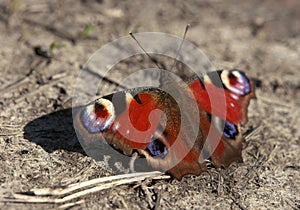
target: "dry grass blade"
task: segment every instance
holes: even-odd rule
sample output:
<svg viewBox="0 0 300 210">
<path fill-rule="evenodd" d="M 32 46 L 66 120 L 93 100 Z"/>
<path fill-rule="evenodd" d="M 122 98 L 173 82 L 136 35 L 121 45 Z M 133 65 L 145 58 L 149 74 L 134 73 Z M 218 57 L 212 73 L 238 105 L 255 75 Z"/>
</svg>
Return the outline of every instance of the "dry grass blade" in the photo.
<svg viewBox="0 0 300 210">
<path fill-rule="evenodd" d="M 263 101 L 263 102 L 268 104 L 280 106 L 280 107 L 291 108 L 295 107 L 295 104 L 291 103 L 282 102 L 282 101 L 274 99 L 275 98 L 273 98 L 262 96 L 257 97 L 259 98 L 259 100 Z"/>
<path fill-rule="evenodd" d="M 251 136 L 253 136 L 259 133 L 264 129 L 265 125 L 266 124 L 262 124 L 262 125 L 257 126 L 254 130 L 245 136 L 245 140 L 247 140 L 247 141 L 253 137 Z"/>
<path fill-rule="evenodd" d="M 80 204 L 84 203 L 84 200 L 80 200 L 75 202 L 69 203 L 67 203 L 62 205 L 57 208 L 59 209 L 69 209 L 74 206 L 76 205 L 80 205 Z"/>
<path fill-rule="evenodd" d="M 42 196 L 47 196 L 51 195 L 60 196 L 73 192 L 73 191 L 88 187 L 94 185 L 98 184 L 102 184 L 106 182 L 108 182 L 112 184 L 121 180 L 127 180 L 131 182 L 130 180 L 135 180 L 136 178 L 138 182 L 139 181 L 138 179 L 142 180 L 150 177 L 157 176 L 161 174 L 161 172 L 155 171 L 154 172 L 136 173 L 125 174 L 106 177 L 97 178 L 95 179 L 83 182 L 72 184 L 65 187 L 57 188 L 50 188 L 32 189 L 29 191 L 35 195 Z"/>
<path fill-rule="evenodd" d="M 148 178 L 159 179 L 165 179 L 170 178 L 170 176 L 162 175 L 162 173 L 158 171 L 152 171 L 154 172 L 136 173 L 126 174 L 107 177 L 98 178 L 84 182 L 78 183 L 63 187 L 54 189 L 55 188 L 49 188 L 33 189 L 28 192 L 30 195 L 21 194 L 19 193 L 14 194 L 14 198 L 9 198 L 1 201 L 4 202 L 11 202 L 34 203 L 62 203 L 93 193 L 106 189 L 112 188 L 120 185 L 127 184 L 144 180 Z M 91 187 L 87 189 L 87 187 Z"/>
</svg>

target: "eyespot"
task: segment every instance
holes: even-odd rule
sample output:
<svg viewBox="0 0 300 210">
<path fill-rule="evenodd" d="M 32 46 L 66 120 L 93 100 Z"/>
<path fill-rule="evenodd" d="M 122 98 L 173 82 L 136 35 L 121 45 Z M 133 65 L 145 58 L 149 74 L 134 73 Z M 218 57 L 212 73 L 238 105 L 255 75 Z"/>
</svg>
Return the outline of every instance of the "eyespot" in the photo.
<svg viewBox="0 0 300 210">
<path fill-rule="evenodd" d="M 235 137 L 238 133 L 238 131 L 237 126 L 233 124 L 226 121 L 225 120 L 223 134 L 226 138 L 232 139 L 236 138 Z"/>
<path fill-rule="evenodd" d="M 161 156 L 163 157 L 167 155 L 167 148 L 159 139 L 155 139 L 151 141 L 147 147 L 147 150 L 149 154 L 153 157 Z"/>
<path fill-rule="evenodd" d="M 86 129 L 90 132 L 93 133 L 101 132 L 109 128 L 110 126 L 113 122 L 115 118 L 115 112 L 113 104 L 108 100 L 106 99 L 100 98 L 95 101 L 95 104 L 88 105 L 86 108 L 84 108 L 81 114 L 81 120 Z"/>
<path fill-rule="evenodd" d="M 223 70 L 221 74 L 221 78 L 224 85 L 227 89 L 236 94 L 243 96 L 249 94 L 251 91 L 250 83 L 248 78 L 247 77 L 243 72 L 237 70 L 233 70 L 227 71 L 229 70 Z"/>
</svg>

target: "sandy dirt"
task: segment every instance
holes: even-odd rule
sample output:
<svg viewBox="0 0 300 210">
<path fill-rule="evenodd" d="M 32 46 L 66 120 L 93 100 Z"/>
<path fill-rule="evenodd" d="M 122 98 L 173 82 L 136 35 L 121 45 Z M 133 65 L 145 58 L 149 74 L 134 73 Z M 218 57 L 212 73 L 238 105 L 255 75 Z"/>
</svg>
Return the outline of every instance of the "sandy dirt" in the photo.
<svg viewBox="0 0 300 210">
<path fill-rule="evenodd" d="M 180 182 L 174 179 L 153 181 L 141 184 L 124 185 L 84 196 L 81 204 L 70 207 L 72 209 L 192 209 L 300 209 L 300 134 L 299 130 L 300 80 L 300 4 L 298 0 L 206 1 L 144 1 L 130 0 L 126 1 L 90 0 L 75 1 L 27 0 L 1 0 L 0 5 L 0 94 L 0 209 L 56 209 L 60 204 L 31 204 L 3 202 L 4 198 L 11 197 L 13 192 L 23 192 L 34 188 L 62 186 L 87 180 L 98 177 L 111 175 L 108 171 L 100 167 L 92 158 L 87 156 L 79 144 L 72 125 L 71 102 L 76 76 L 81 67 L 96 50 L 105 44 L 120 37 L 128 35 L 128 31 L 145 32 L 152 31 L 168 33 L 181 37 L 187 23 L 192 24 L 186 38 L 204 51 L 216 68 L 236 68 L 244 70 L 249 77 L 255 79 L 257 100 L 250 103 L 248 128 L 259 128 L 245 141 L 243 153 L 244 163 L 234 164 L 225 170 L 213 169 L 198 176 L 186 176 Z M 100 91 L 100 95 L 113 89 L 112 84 L 106 83 Z"/>
</svg>

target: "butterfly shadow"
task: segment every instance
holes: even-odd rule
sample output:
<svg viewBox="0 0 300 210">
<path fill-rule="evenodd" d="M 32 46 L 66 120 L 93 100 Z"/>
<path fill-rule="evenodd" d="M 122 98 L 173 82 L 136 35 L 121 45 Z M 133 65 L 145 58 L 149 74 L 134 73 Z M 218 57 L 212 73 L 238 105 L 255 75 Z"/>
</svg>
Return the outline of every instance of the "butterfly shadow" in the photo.
<svg viewBox="0 0 300 210">
<path fill-rule="evenodd" d="M 85 153 L 80 144 L 76 135 L 73 125 L 72 108 L 68 108 L 70 109 L 65 109 L 54 112 L 40 117 L 29 122 L 24 128 L 24 138 L 30 141 L 34 142 L 42 147 L 46 152 L 51 153 L 57 150 L 63 150 L 85 154 Z"/>
</svg>

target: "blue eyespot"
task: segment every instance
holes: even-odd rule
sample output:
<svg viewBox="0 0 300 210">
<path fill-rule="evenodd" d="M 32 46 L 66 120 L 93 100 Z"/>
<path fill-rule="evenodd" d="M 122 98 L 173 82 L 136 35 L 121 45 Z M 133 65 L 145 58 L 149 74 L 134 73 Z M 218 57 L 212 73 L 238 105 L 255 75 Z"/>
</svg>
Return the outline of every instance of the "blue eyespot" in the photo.
<svg viewBox="0 0 300 210">
<path fill-rule="evenodd" d="M 233 124 L 226 121 L 225 122 L 224 127 L 223 134 L 226 138 L 233 139 L 234 139 L 237 134 L 238 134 L 238 130 L 236 125 Z"/>
<path fill-rule="evenodd" d="M 162 156 L 163 157 L 167 155 L 167 149 L 165 145 L 160 141 L 157 139 L 153 139 L 155 140 L 152 140 L 149 144 L 147 148 L 147 150 L 152 157 Z"/>
</svg>

